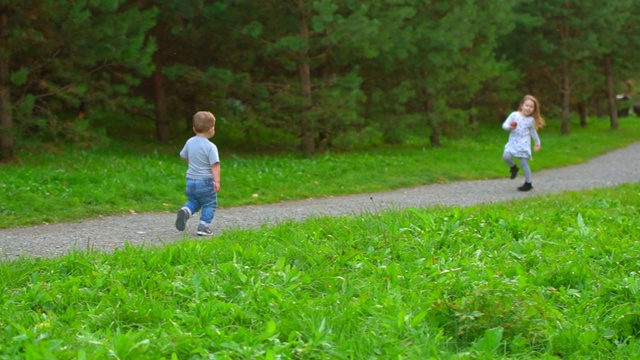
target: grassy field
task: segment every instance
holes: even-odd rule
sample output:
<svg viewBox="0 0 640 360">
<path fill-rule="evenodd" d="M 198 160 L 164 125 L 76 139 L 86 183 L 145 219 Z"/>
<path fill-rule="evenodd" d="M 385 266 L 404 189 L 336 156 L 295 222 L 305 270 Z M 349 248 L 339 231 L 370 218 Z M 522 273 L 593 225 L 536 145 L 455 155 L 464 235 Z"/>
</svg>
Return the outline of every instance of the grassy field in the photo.
<svg viewBox="0 0 640 360">
<path fill-rule="evenodd" d="M 229 231 L 209 240 L 179 242 L 160 248 L 126 247 L 113 253 L 73 252 L 55 259 L 20 259 L 0 263 L 0 359 L 528 359 L 640 359 L 640 245 L 640 182 L 613 188 L 543 196 L 467 208 L 443 207 L 355 215 L 337 218 L 321 217 L 259 229 Z M 2 167 L 2 227 L 68 220 L 132 211 L 173 211 L 184 201 L 182 193 L 184 167 L 173 150 L 111 147 L 87 150 L 54 148 L 40 154 L 22 154 L 23 164 Z M 507 134 L 487 131 L 475 139 L 446 143 L 443 149 L 417 147 L 345 154 L 329 153 L 310 159 L 288 156 L 241 157 L 230 153 L 224 160 L 221 203 L 228 206 L 396 188 L 427 183 L 507 176 L 500 154 Z M 575 129 L 571 136 L 558 136 L 552 128 L 541 133 L 544 150 L 534 155 L 533 171 L 575 163 L 640 139 L 640 124 L 624 119 L 621 132 L 608 132 L 606 124 L 594 122 L 589 129 Z"/>
<path fill-rule="evenodd" d="M 459 208 L 412 209 L 338 218 L 319 217 L 307 221 L 254 230 L 227 232 L 209 241 L 185 241 L 158 248 L 127 247 L 112 254 L 78 251 L 56 259 L 21 259 L 0 264 L 0 358 L 49 359 L 634 359 L 640 358 L 640 276 L 637 269 L 640 262 L 640 225 L 640 183 L 609 189 L 567 193 L 496 204 Z"/>
<path fill-rule="evenodd" d="M 183 143 L 162 147 L 114 142 L 107 146 L 88 149 L 48 146 L 20 154 L 22 163 L 0 167 L 2 178 L 0 185 L 0 228 L 69 221 L 133 212 L 172 212 L 184 203 L 184 174 L 187 168 L 177 155 Z M 417 143 L 410 146 L 344 153 L 328 152 L 309 159 L 290 154 L 255 156 L 242 156 L 221 149 L 222 175 L 219 203 L 220 208 L 306 198 L 316 198 L 336 195 L 387 190 L 434 183 L 461 180 L 505 177 L 509 173 L 501 159 L 502 150 L 508 135 L 497 124 L 496 128 L 484 129 L 478 137 L 444 142 L 443 148 L 431 148 L 426 144 Z M 555 122 L 540 132 L 543 146 L 531 164 L 533 172 L 577 163 L 640 139 L 640 118 L 623 118 L 618 131 L 610 131 L 607 119 L 592 119 L 589 127 L 583 130 L 574 123 L 571 135 L 562 136 Z"/>
</svg>

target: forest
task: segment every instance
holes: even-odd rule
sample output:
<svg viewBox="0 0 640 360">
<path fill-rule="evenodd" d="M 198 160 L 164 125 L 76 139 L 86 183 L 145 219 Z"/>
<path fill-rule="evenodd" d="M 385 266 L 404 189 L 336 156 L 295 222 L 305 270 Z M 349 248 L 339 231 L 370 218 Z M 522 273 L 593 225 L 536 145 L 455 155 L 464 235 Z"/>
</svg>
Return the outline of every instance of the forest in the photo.
<svg viewBox="0 0 640 360">
<path fill-rule="evenodd" d="M 162 145 L 191 131 L 191 116 L 198 110 L 210 110 L 217 116 L 218 142 L 229 148 L 297 151 L 308 156 L 329 148 L 345 149 L 403 143 L 416 136 L 427 140 L 434 147 L 439 147 L 442 139 L 474 134 L 480 126 L 499 124 L 525 94 L 535 94 L 548 121 L 559 121 L 562 134 L 571 134 L 571 117 L 578 118 L 580 126 L 588 126 L 588 116 L 609 116 L 612 129 L 618 129 L 618 117 L 638 113 L 637 66 L 640 55 L 640 2 L 633 0 L 543 0 L 188 0 L 4 0 L 0 6 L 0 162 L 13 162 L 21 148 L 47 142 L 93 144 L 114 136 L 107 129 L 136 127 L 154 129 L 149 139 Z"/>
</svg>

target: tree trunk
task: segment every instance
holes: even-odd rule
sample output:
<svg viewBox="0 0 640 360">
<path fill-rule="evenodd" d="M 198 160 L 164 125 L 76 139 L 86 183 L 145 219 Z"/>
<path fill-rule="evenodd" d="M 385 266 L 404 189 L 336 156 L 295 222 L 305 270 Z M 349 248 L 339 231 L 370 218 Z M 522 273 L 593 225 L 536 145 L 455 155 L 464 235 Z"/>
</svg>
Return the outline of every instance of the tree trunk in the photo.
<svg viewBox="0 0 640 360">
<path fill-rule="evenodd" d="M 569 73 L 566 64 L 564 67 L 563 73 L 562 96 L 563 94 L 562 105 L 562 113 L 561 134 L 566 135 L 570 134 L 570 117 L 569 119 L 570 111 L 570 94 L 571 94 Z"/>
<path fill-rule="evenodd" d="M 430 142 L 432 146 L 436 148 L 440 148 L 442 146 L 440 140 L 440 132 L 438 127 L 436 123 L 432 120 L 430 127 L 431 131 L 430 138 Z"/>
<path fill-rule="evenodd" d="M 474 98 L 470 101 L 469 106 L 469 124 L 471 128 L 471 132 L 474 137 L 479 135 L 479 123 L 477 117 L 477 115 L 475 109 L 475 98 Z"/>
<path fill-rule="evenodd" d="M 606 79 L 607 85 L 607 94 L 611 129 L 618 130 L 618 119 L 616 99 L 616 95 L 613 78 L 612 63 L 611 55 L 606 55 L 604 58 L 604 71 Z"/>
<path fill-rule="evenodd" d="M 436 148 L 441 148 L 440 131 L 438 121 L 438 117 L 435 113 L 434 99 L 428 91 L 423 91 L 423 95 L 425 99 L 424 105 L 428 123 L 430 130 L 430 135 L 429 137 L 431 145 Z"/>
<path fill-rule="evenodd" d="M 162 75 L 162 65 L 159 50 L 154 53 L 153 58 L 155 69 L 152 75 L 154 90 L 155 103 L 156 121 L 156 132 L 158 140 L 163 143 L 168 143 L 170 139 L 170 134 L 168 118 L 166 106 L 166 101 L 163 78 Z"/>
<path fill-rule="evenodd" d="M 302 93 L 305 103 L 305 109 L 302 113 L 301 125 L 302 149 L 306 155 L 311 155 L 315 153 L 315 144 L 314 127 L 308 113 L 312 105 L 311 98 L 310 72 L 309 68 L 309 64 L 305 62 L 298 65 L 302 89 Z"/>
<path fill-rule="evenodd" d="M 587 102 L 583 101 L 578 104 L 578 109 L 580 120 L 580 126 L 585 129 L 588 125 L 588 114 L 587 107 L 588 109 Z"/>
<path fill-rule="evenodd" d="M 299 9 L 300 35 L 307 45 L 304 50 L 299 52 L 298 67 L 301 89 L 301 94 L 305 103 L 301 121 L 301 143 L 302 151 L 307 155 L 311 155 L 315 153 L 315 128 L 312 120 L 309 116 L 309 112 L 312 107 L 311 84 L 310 68 L 308 60 L 308 54 L 309 32 L 307 18 L 307 13 L 304 7 L 304 3 L 302 1 L 298 3 Z"/>
<path fill-rule="evenodd" d="M 13 124 L 10 94 L 9 69 L 9 54 L 7 50 L 6 38 L 8 35 L 8 15 L 5 8 L 0 8 L 0 162 L 9 162 L 13 160 L 15 155 L 13 136 Z"/>
</svg>

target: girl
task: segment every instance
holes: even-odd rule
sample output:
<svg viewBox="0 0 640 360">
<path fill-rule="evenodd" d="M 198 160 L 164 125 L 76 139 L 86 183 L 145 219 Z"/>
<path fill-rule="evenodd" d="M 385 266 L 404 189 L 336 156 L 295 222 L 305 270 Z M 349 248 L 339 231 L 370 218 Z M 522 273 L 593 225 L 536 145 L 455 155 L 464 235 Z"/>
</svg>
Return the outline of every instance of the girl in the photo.
<svg viewBox="0 0 640 360">
<path fill-rule="evenodd" d="M 520 104 L 519 110 L 511 113 L 502 125 L 503 129 L 510 132 L 508 141 L 504 148 L 503 159 L 510 168 L 511 180 L 515 179 L 519 170 L 513 159 L 514 157 L 519 158 L 525 177 L 525 184 L 517 188 L 520 191 L 528 191 L 532 189 L 531 171 L 527 161 L 532 159 L 531 148 L 531 137 L 534 141 L 534 150 L 538 152 L 541 146 L 537 130 L 545 126 L 547 122 L 540 116 L 540 107 L 537 99 L 530 95 L 525 95 Z"/>
</svg>

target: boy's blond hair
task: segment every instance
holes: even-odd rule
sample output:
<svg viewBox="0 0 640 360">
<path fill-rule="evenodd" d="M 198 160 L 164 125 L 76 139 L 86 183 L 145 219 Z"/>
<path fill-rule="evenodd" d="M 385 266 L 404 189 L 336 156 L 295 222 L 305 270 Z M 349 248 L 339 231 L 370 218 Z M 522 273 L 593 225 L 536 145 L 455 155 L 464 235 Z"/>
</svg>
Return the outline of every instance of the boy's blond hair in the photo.
<svg viewBox="0 0 640 360">
<path fill-rule="evenodd" d="M 208 131 L 213 127 L 215 127 L 216 120 L 214 116 L 211 112 L 205 111 L 198 111 L 193 117 L 193 128 L 196 133 L 204 133 Z"/>
</svg>

